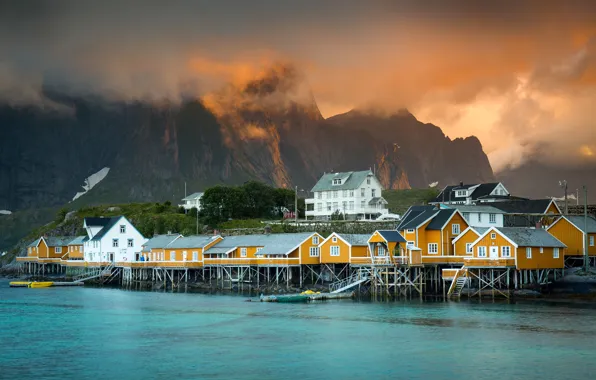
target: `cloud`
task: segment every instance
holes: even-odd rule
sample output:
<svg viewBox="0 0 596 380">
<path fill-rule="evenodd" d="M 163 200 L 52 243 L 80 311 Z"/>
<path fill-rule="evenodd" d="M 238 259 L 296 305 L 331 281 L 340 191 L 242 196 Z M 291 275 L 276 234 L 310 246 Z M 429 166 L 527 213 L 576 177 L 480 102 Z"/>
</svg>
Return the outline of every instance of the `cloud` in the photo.
<svg viewBox="0 0 596 380">
<path fill-rule="evenodd" d="M 259 108 L 287 100 L 282 90 L 261 96 L 246 96 L 248 84 L 268 76 L 267 71 L 276 70 L 277 62 L 290 62 L 301 71 L 300 86 L 292 87 L 290 99 L 310 104 L 313 94 L 325 117 L 356 107 L 372 107 L 391 110 L 407 107 L 421 120 L 439 125 L 452 137 L 478 135 L 497 170 L 521 164 L 528 156 L 543 154 L 545 160 L 570 163 L 590 159 L 580 148 L 596 144 L 590 118 L 596 83 L 595 43 L 596 29 L 596 3 L 573 0 L 565 2 L 546 0 L 484 2 L 460 0 L 446 1 L 369 1 L 343 0 L 284 2 L 271 0 L 171 1 L 166 3 L 155 0 L 107 2 L 0 0 L 0 100 L 16 103 L 52 104 L 43 94 L 43 86 L 53 85 L 77 94 L 97 93 L 117 99 L 180 100 L 182 96 L 201 96 L 213 111 L 220 114 L 236 101 Z"/>
</svg>

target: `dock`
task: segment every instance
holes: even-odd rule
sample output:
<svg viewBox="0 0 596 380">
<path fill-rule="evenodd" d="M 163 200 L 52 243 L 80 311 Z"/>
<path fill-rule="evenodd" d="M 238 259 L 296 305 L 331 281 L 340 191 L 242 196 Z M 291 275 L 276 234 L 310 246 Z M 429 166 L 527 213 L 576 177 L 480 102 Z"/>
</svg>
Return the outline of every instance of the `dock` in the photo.
<svg viewBox="0 0 596 380">
<path fill-rule="evenodd" d="M 350 299 L 354 297 L 354 292 L 347 292 L 345 293 L 316 293 L 280 295 L 261 295 L 259 299 L 262 302 L 268 302 L 291 303 L 297 303 L 315 301 L 321 301 L 337 299 Z"/>
</svg>

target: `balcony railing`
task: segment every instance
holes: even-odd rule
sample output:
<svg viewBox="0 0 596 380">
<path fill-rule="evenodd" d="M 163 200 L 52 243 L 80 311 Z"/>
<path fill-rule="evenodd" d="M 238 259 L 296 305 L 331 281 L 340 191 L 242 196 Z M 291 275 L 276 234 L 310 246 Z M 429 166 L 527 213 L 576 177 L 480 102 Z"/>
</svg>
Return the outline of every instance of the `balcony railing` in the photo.
<svg viewBox="0 0 596 380">
<path fill-rule="evenodd" d="M 514 267 L 516 266 L 514 258 L 497 258 L 499 259 L 484 258 L 466 257 L 464 261 L 467 267 Z"/>
<path fill-rule="evenodd" d="M 465 256 L 452 256 L 430 255 L 424 255 L 426 256 L 421 256 L 423 265 L 424 264 L 464 264 Z"/>
</svg>

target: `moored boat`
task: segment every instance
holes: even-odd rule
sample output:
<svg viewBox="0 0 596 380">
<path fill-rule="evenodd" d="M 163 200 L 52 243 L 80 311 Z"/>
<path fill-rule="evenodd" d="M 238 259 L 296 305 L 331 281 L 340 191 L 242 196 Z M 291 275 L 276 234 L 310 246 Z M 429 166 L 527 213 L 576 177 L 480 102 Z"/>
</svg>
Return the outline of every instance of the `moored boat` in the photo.
<svg viewBox="0 0 596 380">
<path fill-rule="evenodd" d="M 30 288 L 42 288 L 51 287 L 53 284 L 53 282 L 31 282 L 29 285 Z"/>
</svg>

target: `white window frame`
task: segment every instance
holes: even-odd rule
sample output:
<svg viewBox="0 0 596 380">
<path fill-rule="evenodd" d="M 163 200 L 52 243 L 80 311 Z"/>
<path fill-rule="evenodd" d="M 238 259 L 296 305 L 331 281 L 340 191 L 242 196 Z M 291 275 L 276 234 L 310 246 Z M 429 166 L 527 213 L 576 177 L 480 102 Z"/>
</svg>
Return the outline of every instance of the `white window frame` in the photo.
<svg viewBox="0 0 596 380">
<path fill-rule="evenodd" d="M 477 221 L 480 222 L 482 222 L 482 213 L 479 212 L 477 215 L 478 215 L 477 217 Z"/>
<path fill-rule="evenodd" d="M 347 196 L 348 192 L 347 190 L 343 190 L 342 193 L 342 195 L 345 199 Z"/>
<path fill-rule="evenodd" d="M 335 236 L 332 237 L 332 242 L 335 243 L 337 242 L 337 237 Z"/>
<path fill-rule="evenodd" d="M 192 260 L 196 262 L 197 261 L 199 261 L 199 258 L 198 251 L 193 251 L 192 254 Z"/>
<path fill-rule="evenodd" d="M 438 243 L 428 243 L 428 253 L 431 254 L 438 254 Z"/>
<path fill-rule="evenodd" d="M 371 197 L 374 198 L 376 193 L 376 189 L 372 188 L 371 191 Z"/>
<path fill-rule="evenodd" d="M 460 226 L 459 224 L 455 223 L 453 224 L 452 225 L 452 235 L 459 235 L 461 231 Z"/>
<path fill-rule="evenodd" d="M 491 239 L 494 240 L 496 239 L 496 233 L 492 232 L 494 233 L 491 233 Z"/>
<path fill-rule="evenodd" d="M 510 258 L 511 256 L 511 247 L 509 246 L 501 246 L 501 257 L 506 258 Z"/>
<path fill-rule="evenodd" d="M 322 199 L 322 192 L 317 192 L 317 199 Z"/>
<path fill-rule="evenodd" d="M 354 201 L 349 201 L 349 210 L 352 210 L 353 212 L 354 208 Z"/>
<path fill-rule="evenodd" d="M 361 209 L 365 209 L 366 205 L 365 202 L 365 200 L 361 200 Z"/>
<path fill-rule="evenodd" d="M 553 248 L 553 257 L 554 259 L 558 259 L 559 257 L 559 248 Z"/>
<path fill-rule="evenodd" d="M 338 198 L 338 190 L 334 190 L 333 192 L 333 196 L 334 200 L 336 198 Z"/>
<path fill-rule="evenodd" d="M 473 243 L 466 243 L 466 254 L 473 254 Z"/>
<path fill-rule="evenodd" d="M 350 190 L 349 193 L 349 197 L 354 197 L 354 190 Z"/>
<path fill-rule="evenodd" d="M 122 234 L 126 233 L 126 225 L 120 225 L 120 233 Z"/>
<path fill-rule="evenodd" d="M 494 213 L 490 213 L 489 216 L 489 223 L 494 224 L 496 224 L 496 214 Z"/>
<path fill-rule="evenodd" d="M 478 257 L 481 258 L 486 258 L 487 256 L 487 247 L 485 246 L 479 246 L 477 247 Z"/>
<path fill-rule="evenodd" d="M 134 239 L 127 239 L 127 247 L 134 247 Z"/>
<path fill-rule="evenodd" d="M 312 244 L 314 245 L 318 245 L 319 243 L 319 237 L 316 235 L 312 237 Z"/>
<path fill-rule="evenodd" d="M 55 247 L 55 253 L 62 253 L 62 247 Z"/>
<path fill-rule="evenodd" d="M 176 261 L 176 255 L 175 251 L 170 251 L 170 261 Z"/>
<path fill-rule="evenodd" d="M 118 248 L 119 246 L 119 239 L 115 238 L 113 239 L 112 240 L 112 247 L 114 248 Z"/>
<path fill-rule="evenodd" d="M 263 248 L 264 247 L 260 247 L 256 248 L 256 253 L 260 252 Z"/>
<path fill-rule="evenodd" d="M 544 253 L 544 247 L 540 247 L 540 253 Z"/>
<path fill-rule="evenodd" d="M 247 249 L 246 247 L 242 247 L 240 250 L 240 257 L 247 257 Z"/>
<path fill-rule="evenodd" d="M 414 233 L 415 231 L 415 229 L 408 229 L 407 228 L 406 233 Z"/>
<path fill-rule="evenodd" d="M 415 242 L 413 241 L 407 241 L 407 242 L 406 246 L 409 247 L 413 247 L 415 246 Z"/>
<path fill-rule="evenodd" d="M 589 246 L 593 247 L 595 244 L 595 240 L 593 235 L 592 235 L 590 236 L 589 237 Z"/>
<path fill-rule="evenodd" d="M 319 257 L 319 251 L 320 251 L 319 247 L 310 247 L 309 252 L 309 257 Z"/>
<path fill-rule="evenodd" d="M 470 219 L 470 212 L 463 212 L 463 216 L 465 220 L 469 221 Z"/>
<path fill-rule="evenodd" d="M 371 183 L 371 178 L 369 177 L 367 177 L 367 184 L 370 185 Z"/>
<path fill-rule="evenodd" d="M 526 258 L 528 259 L 532 259 L 532 248 L 530 247 L 526 247 Z"/>
<path fill-rule="evenodd" d="M 384 246 L 381 245 L 377 247 L 377 256 L 380 257 L 385 257 L 387 252 L 387 251 Z"/>
<path fill-rule="evenodd" d="M 340 255 L 340 246 L 330 246 L 330 256 L 333 257 L 339 257 Z"/>
<path fill-rule="evenodd" d="M 365 188 L 361 188 L 360 191 L 361 189 L 361 195 L 360 193 L 361 197 L 363 197 L 365 196 Z"/>
</svg>

